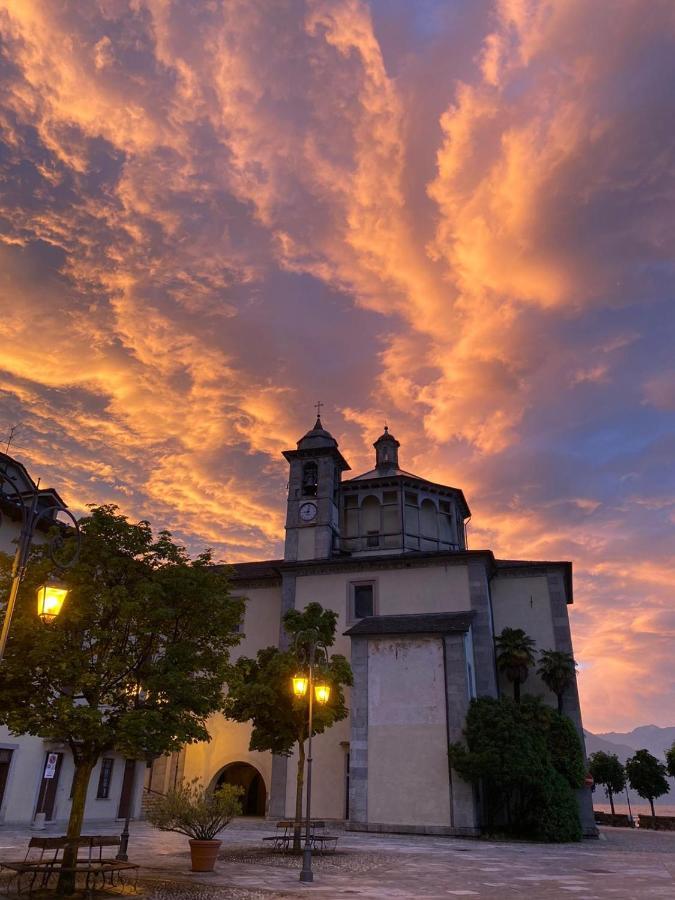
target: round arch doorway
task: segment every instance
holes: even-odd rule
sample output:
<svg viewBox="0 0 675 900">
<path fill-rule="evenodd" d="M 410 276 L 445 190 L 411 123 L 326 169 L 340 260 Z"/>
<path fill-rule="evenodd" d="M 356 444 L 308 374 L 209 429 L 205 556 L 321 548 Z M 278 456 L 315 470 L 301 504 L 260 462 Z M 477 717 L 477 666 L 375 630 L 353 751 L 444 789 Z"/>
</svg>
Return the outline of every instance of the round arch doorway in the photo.
<svg viewBox="0 0 675 900">
<path fill-rule="evenodd" d="M 244 792 L 241 799 L 243 816 L 265 816 L 266 810 L 266 790 L 263 777 L 255 767 L 247 763 L 241 762 L 235 762 L 226 766 L 216 778 L 214 786 L 215 791 L 224 784 L 229 784 L 244 787 Z"/>
</svg>

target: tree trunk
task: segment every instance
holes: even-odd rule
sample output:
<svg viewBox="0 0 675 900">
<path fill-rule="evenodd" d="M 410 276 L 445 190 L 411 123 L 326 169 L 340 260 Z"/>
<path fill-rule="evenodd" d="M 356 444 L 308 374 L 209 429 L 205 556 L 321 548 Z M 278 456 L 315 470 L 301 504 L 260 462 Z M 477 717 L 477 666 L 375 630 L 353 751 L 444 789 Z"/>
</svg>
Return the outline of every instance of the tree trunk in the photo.
<svg viewBox="0 0 675 900">
<path fill-rule="evenodd" d="M 558 713 L 562 715 L 563 711 L 563 693 L 561 692 L 557 694 L 557 701 Z"/>
<path fill-rule="evenodd" d="M 520 700 L 520 681 L 517 677 L 513 682 L 514 688 L 514 701 L 519 704 Z"/>
<path fill-rule="evenodd" d="M 651 810 L 652 817 L 654 820 L 655 816 L 655 813 L 653 799 L 652 797 L 647 798 L 649 799 Z"/>
<path fill-rule="evenodd" d="M 611 812 L 613 818 L 615 814 L 615 810 L 613 800 L 613 794 L 612 790 L 608 788 L 607 791 L 608 797 L 610 802 Z"/>
<path fill-rule="evenodd" d="M 302 814 L 303 794 L 304 780 L 305 752 L 304 741 L 298 741 L 298 760 L 297 765 L 296 788 L 295 823 L 294 829 L 293 844 L 294 851 L 300 851 L 301 847 L 302 821 L 303 813 Z"/>
<path fill-rule="evenodd" d="M 75 772 L 73 782 L 71 810 L 66 834 L 67 838 L 75 839 L 80 837 L 83 823 L 87 792 L 91 775 L 97 759 L 79 759 L 75 764 Z M 76 872 L 65 870 L 74 869 L 77 858 L 77 846 L 68 846 L 64 849 L 63 858 L 63 869 L 60 873 L 56 893 L 68 895 L 75 892 Z"/>
</svg>

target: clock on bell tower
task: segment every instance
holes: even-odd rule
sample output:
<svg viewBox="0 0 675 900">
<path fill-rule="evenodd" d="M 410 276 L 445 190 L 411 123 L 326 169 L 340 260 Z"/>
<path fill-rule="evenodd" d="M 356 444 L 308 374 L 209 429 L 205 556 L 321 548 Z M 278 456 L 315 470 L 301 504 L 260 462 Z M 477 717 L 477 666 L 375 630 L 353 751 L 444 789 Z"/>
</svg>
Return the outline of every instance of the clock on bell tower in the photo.
<svg viewBox="0 0 675 900">
<path fill-rule="evenodd" d="M 339 491 L 341 472 L 351 469 L 339 451 L 337 441 L 323 428 L 319 414 L 314 427 L 299 440 L 296 450 L 289 450 L 282 453 L 290 465 L 288 492 L 285 547 L 284 558 L 289 561 L 330 558 L 337 551 L 339 539 Z"/>
</svg>

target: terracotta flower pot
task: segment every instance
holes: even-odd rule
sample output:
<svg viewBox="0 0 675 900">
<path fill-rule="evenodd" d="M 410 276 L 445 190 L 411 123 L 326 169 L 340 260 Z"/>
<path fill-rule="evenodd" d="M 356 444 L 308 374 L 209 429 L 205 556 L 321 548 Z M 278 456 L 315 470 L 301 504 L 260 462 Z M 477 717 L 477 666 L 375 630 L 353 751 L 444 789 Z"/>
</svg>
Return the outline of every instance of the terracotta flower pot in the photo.
<svg viewBox="0 0 675 900">
<path fill-rule="evenodd" d="M 199 872 L 208 872 L 213 871 L 222 842 L 221 840 L 189 840 L 192 864 L 192 871 Z"/>
</svg>

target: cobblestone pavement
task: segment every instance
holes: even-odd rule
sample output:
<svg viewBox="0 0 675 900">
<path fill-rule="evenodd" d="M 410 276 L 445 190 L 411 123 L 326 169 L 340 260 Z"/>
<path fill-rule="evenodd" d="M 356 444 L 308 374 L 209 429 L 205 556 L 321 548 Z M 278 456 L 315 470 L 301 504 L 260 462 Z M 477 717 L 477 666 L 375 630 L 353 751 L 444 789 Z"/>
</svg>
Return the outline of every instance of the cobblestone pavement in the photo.
<svg viewBox="0 0 675 900">
<path fill-rule="evenodd" d="M 132 823 L 129 858 L 141 864 L 141 879 L 155 900 L 253 900 L 282 897 L 352 898 L 398 900 L 405 898 L 432 898 L 475 897 L 490 900 L 569 898 L 580 900 L 647 900 L 654 897 L 675 900 L 675 833 L 639 831 L 624 829 L 601 829 L 601 840 L 565 845 L 550 845 L 417 836 L 341 833 L 338 854 L 314 858 L 315 882 L 309 886 L 298 884 L 299 858 L 271 854 L 262 843 L 262 836 L 273 833 L 273 826 L 260 820 L 237 820 L 223 834 L 223 846 L 215 874 L 191 874 L 187 842 L 181 835 L 159 833 L 145 823 Z M 15 858 L 25 847 L 31 831 L 0 826 L 0 858 Z M 119 827 L 87 825 L 87 833 L 114 833 Z M 61 829 L 50 829 L 49 833 L 61 833 Z"/>
</svg>

